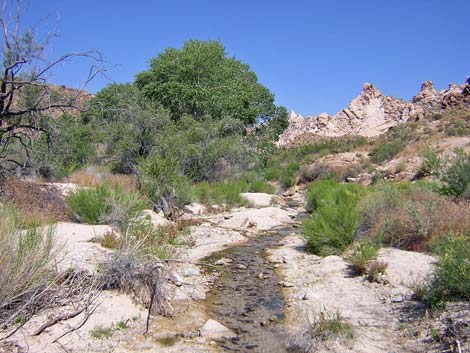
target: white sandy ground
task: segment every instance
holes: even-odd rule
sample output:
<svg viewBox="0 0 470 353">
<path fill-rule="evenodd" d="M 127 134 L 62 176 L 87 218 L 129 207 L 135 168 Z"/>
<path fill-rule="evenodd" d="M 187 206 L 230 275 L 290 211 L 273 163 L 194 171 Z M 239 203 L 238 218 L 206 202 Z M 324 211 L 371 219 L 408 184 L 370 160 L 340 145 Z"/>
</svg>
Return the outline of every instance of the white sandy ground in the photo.
<svg viewBox="0 0 470 353">
<path fill-rule="evenodd" d="M 192 246 L 179 249 L 176 259 L 184 262 L 171 263 L 171 275 L 181 281 L 179 286 L 172 285 L 170 278 L 168 285 L 169 293 L 174 299 L 175 314 L 173 318 L 156 317 L 152 318 L 149 333 L 144 337 L 146 311 L 141 307 L 133 303 L 128 296 L 112 291 L 103 291 L 98 299 L 99 303 L 96 310 L 83 327 L 67 335 L 56 343 L 51 342 L 68 328 L 75 327 L 83 318 L 83 314 L 55 325 L 36 337 L 30 335 L 50 317 L 73 311 L 73 303 L 68 307 L 58 308 L 36 316 L 30 321 L 9 340 L 27 348 L 28 353 L 55 352 L 180 352 L 184 353 L 215 352 L 221 351 L 209 337 L 199 337 L 199 331 L 209 319 L 202 301 L 210 287 L 212 279 L 203 274 L 202 267 L 197 264 L 203 258 L 232 245 L 246 241 L 247 237 L 242 234 L 256 235 L 259 230 L 264 230 L 290 223 L 296 214 L 295 210 L 283 210 L 278 207 L 267 207 L 257 209 L 241 209 L 219 215 L 210 215 L 196 216 L 209 221 L 198 226 L 191 227 Z M 98 264 L 113 252 L 100 246 L 98 239 L 113 228 L 109 226 L 97 226 L 69 223 L 59 223 L 55 225 L 56 237 L 65 254 L 57 266 L 63 270 L 73 267 L 95 272 Z M 112 337 L 104 339 L 94 339 L 90 333 L 99 326 L 106 328 L 113 327 Z M 127 328 L 123 330 L 116 329 L 117 322 L 126 322 Z M 166 339 L 173 340 L 177 335 L 178 339 L 169 346 L 165 343 Z M 255 227 L 249 222 L 257 222 Z M 237 230 L 228 229 L 232 227 Z"/>
<path fill-rule="evenodd" d="M 414 286 L 424 281 L 431 272 L 434 258 L 423 254 L 392 249 L 381 249 L 379 259 L 388 263 L 385 278 L 388 284 L 370 283 L 361 277 L 351 277 L 347 270 L 347 265 L 339 256 L 320 257 L 306 254 L 304 250 L 305 241 L 294 234 L 284 239 L 281 247 L 270 251 L 270 261 L 280 264 L 279 274 L 293 286 L 284 290 L 287 307 L 287 326 L 294 332 L 306 326 L 309 318 L 322 311 L 333 313 L 338 312 L 354 326 L 355 338 L 351 341 L 331 341 L 329 348 L 317 352 L 353 352 L 357 353 L 406 352 L 400 332 L 399 312 L 404 301 L 410 298 Z"/>
</svg>

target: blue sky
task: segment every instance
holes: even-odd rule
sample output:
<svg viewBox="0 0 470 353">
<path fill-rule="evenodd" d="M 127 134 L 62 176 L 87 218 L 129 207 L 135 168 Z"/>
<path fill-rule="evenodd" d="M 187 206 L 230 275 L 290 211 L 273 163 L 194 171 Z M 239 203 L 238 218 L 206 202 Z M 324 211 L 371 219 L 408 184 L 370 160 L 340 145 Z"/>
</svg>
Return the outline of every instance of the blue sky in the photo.
<svg viewBox="0 0 470 353">
<path fill-rule="evenodd" d="M 161 0 L 153 1 L 133 0 L 30 0 L 29 9 L 24 18 L 26 25 L 40 21 L 38 28 L 57 32 L 59 36 L 52 41 L 48 55 L 53 58 L 65 52 L 92 49 L 99 50 L 106 59 L 110 68 L 107 75 L 115 82 L 128 82 L 133 80 L 136 73 L 146 69 L 149 59 L 168 47 L 180 47 L 188 39 L 217 39 L 224 44 L 229 55 L 247 63 L 257 73 L 259 80 L 275 94 L 277 103 L 306 115 L 326 112 L 333 114 L 347 105 L 349 101 L 360 93 L 363 82 L 372 82 L 385 94 L 409 100 L 419 89 L 424 80 L 432 79 L 438 89 L 446 88 L 449 82 L 462 83 L 470 72 L 470 0 L 333 0 L 327 1 L 225 0 Z M 59 68 L 51 80 L 57 83 L 76 87 L 87 74 L 87 66 L 82 62 L 72 62 Z M 96 92 L 108 83 L 104 80 L 97 80 L 89 86 L 89 91 Z"/>
</svg>

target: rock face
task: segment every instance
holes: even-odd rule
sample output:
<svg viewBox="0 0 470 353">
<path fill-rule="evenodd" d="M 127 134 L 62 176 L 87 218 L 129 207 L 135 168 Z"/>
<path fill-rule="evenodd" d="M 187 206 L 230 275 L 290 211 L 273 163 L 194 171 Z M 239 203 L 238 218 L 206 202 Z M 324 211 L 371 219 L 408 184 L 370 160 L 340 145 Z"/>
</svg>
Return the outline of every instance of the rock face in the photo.
<svg viewBox="0 0 470 353">
<path fill-rule="evenodd" d="M 348 135 L 356 135 L 370 137 L 379 135 L 394 125 L 404 122 L 412 118 L 418 118 L 426 114 L 443 111 L 460 106 L 470 107 L 470 83 L 459 85 L 451 84 L 447 90 L 437 91 L 434 87 L 432 81 L 427 81 L 422 84 L 421 90 L 410 102 L 384 95 L 373 85 L 369 83 L 364 83 L 362 93 L 350 102 L 349 106 L 332 116 L 325 113 L 315 116 L 304 118 L 292 111 L 289 117 L 289 125 L 278 141 L 279 146 L 297 145 L 302 143 L 307 139 L 318 137 L 338 137 Z"/>
</svg>

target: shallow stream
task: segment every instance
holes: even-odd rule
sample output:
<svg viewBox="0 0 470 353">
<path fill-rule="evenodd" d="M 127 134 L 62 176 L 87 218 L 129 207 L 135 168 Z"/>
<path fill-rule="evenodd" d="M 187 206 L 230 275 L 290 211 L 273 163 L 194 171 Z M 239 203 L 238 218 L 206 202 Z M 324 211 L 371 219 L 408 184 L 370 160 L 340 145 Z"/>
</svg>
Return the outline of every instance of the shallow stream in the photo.
<svg viewBox="0 0 470 353">
<path fill-rule="evenodd" d="M 232 247 L 208 257 L 204 260 L 212 264 L 223 257 L 233 261 L 225 266 L 223 272 L 208 295 L 206 300 L 209 316 L 234 331 L 238 336 L 234 339 L 218 342 L 221 348 L 229 352 L 268 352 L 272 353 L 285 352 L 285 336 L 282 324 L 284 317 L 284 301 L 280 284 L 281 279 L 275 273 L 275 265 L 267 260 L 265 250 L 275 248 L 284 237 L 299 230 L 293 225 L 265 232 L 243 244 Z"/>
</svg>

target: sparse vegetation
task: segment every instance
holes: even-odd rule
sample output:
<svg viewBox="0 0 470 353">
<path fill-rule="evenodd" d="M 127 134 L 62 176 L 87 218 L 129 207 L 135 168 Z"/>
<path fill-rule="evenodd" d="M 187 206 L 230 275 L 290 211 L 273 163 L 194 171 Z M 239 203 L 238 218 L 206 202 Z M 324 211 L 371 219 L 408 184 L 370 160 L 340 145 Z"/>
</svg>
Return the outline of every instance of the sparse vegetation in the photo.
<svg viewBox="0 0 470 353">
<path fill-rule="evenodd" d="M 352 340 L 354 337 L 354 330 L 352 325 L 346 321 L 339 311 L 334 312 L 320 311 L 319 313 L 313 316 L 313 319 L 309 317 L 308 327 L 304 330 L 289 338 L 287 345 L 287 352 L 295 352 L 310 353 L 317 352 L 320 347 L 327 345 L 329 340 Z"/>
<path fill-rule="evenodd" d="M 96 339 L 105 339 L 110 338 L 113 334 L 114 330 L 114 326 L 110 326 L 106 327 L 101 325 L 96 325 L 90 332 L 91 337 L 92 337 Z"/>
</svg>

